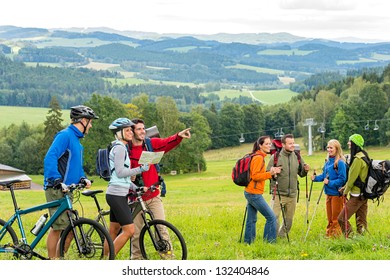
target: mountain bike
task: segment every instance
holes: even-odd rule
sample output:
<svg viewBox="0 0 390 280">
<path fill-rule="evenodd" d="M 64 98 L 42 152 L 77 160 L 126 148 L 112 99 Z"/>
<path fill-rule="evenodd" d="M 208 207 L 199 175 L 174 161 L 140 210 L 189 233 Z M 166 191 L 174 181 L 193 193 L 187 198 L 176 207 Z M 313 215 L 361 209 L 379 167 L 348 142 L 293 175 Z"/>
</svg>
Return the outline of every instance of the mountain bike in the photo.
<svg viewBox="0 0 390 280">
<path fill-rule="evenodd" d="M 34 258 L 45 260 L 50 259 L 37 252 L 37 245 L 48 231 L 54 222 L 63 212 L 67 213 L 70 224 L 61 234 L 59 246 L 60 254 L 60 259 L 74 259 L 78 260 L 107 259 L 111 260 L 115 258 L 113 242 L 107 230 L 100 224 L 93 220 L 79 217 L 77 211 L 72 208 L 71 194 L 75 191 L 86 188 L 84 183 L 68 185 L 62 198 L 49 202 L 24 209 L 19 209 L 16 199 L 14 188 L 14 184 L 21 180 L 12 180 L 2 183 L 10 192 L 14 207 L 14 213 L 7 221 L 0 219 L 0 253 L 8 254 L 10 259 L 19 259 L 28 260 Z M 58 208 L 39 231 L 35 232 L 36 236 L 29 243 L 21 216 L 58 206 Z M 20 231 L 21 238 L 20 240 L 12 226 L 16 221 Z M 95 234 L 87 235 L 85 233 L 90 231 L 91 228 Z M 105 242 L 107 249 L 105 250 Z"/>
<path fill-rule="evenodd" d="M 142 197 L 144 187 L 140 187 L 133 193 L 134 199 L 129 201 L 129 206 L 131 209 L 133 220 L 140 211 L 141 213 L 144 225 L 140 232 L 139 240 L 140 244 L 140 250 L 143 258 L 150 260 L 187 260 L 187 249 L 186 244 L 182 235 L 176 227 L 170 223 L 164 220 L 154 219 L 153 214 L 147 207 Z M 109 210 L 103 210 L 98 201 L 97 194 L 102 193 L 102 190 L 85 190 L 81 194 L 93 198 L 98 211 L 95 221 L 100 222 L 107 230 L 108 228 L 105 216 L 109 214 Z M 159 182 L 151 186 L 151 190 L 155 191 Z"/>
</svg>

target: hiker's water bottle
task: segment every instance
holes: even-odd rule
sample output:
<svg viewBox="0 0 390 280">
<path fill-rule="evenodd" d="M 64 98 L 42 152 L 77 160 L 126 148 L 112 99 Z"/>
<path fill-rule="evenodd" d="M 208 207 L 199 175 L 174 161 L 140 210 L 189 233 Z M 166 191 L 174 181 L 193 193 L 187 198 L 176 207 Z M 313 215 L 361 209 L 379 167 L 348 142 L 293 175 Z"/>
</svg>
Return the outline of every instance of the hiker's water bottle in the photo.
<svg viewBox="0 0 390 280">
<path fill-rule="evenodd" d="M 34 226 L 31 230 L 31 233 L 35 235 L 38 235 L 39 231 L 41 230 L 45 223 L 48 217 L 48 215 L 46 212 L 45 214 L 41 216 Z"/>
</svg>

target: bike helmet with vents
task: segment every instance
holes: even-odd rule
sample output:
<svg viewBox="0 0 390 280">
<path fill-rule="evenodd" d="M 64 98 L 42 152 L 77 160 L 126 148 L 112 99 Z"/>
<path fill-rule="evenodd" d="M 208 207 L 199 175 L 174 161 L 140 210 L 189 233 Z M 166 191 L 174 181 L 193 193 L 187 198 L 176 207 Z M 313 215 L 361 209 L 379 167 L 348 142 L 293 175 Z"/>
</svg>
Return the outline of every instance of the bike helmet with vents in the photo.
<svg viewBox="0 0 390 280">
<path fill-rule="evenodd" d="M 77 105 L 79 106 L 75 106 L 71 107 L 70 116 L 71 119 L 80 119 L 84 118 L 91 119 L 97 119 L 99 118 L 94 112 L 92 109 L 86 106 L 82 105 Z"/>
<path fill-rule="evenodd" d="M 130 120 L 127 118 L 118 118 L 110 124 L 109 129 L 114 133 L 115 133 L 127 127 L 130 127 L 134 125 L 134 123 Z"/>
</svg>

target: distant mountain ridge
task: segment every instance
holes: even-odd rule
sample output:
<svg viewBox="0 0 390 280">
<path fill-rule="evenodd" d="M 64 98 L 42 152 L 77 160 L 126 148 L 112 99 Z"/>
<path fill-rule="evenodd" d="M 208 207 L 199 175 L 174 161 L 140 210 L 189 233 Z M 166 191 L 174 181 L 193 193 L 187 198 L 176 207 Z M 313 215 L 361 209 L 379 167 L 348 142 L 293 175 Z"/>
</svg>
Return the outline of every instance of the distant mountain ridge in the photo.
<svg viewBox="0 0 390 280">
<path fill-rule="evenodd" d="M 303 38 L 287 33 L 231 34 L 223 33 L 211 35 L 177 34 L 161 34 L 149 32 L 119 31 L 105 27 L 93 28 L 46 29 L 42 28 L 25 28 L 13 26 L 0 26 L 0 53 L 13 61 L 31 63 L 28 65 L 44 65 L 40 63 L 57 67 L 89 67 L 90 62 L 117 65 L 114 72 L 121 72 L 138 79 L 160 81 L 201 84 L 214 83 L 240 87 L 249 85 L 258 89 L 270 89 L 285 88 L 293 81 L 302 81 L 310 75 L 325 72 L 336 72 L 343 75 L 369 68 L 382 68 L 390 64 L 390 42 L 380 43 L 341 42 L 316 38 Z"/>
<path fill-rule="evenodd" d="M 6 39 L 27 38 L 45 36 L 51 33 L 64 32 L 84 34 L 85 35 L 92 33 L 109 33 L 141 40 L 161 40 L 169 38 L 174 39 L 182 37 L 192 37 L 201 40 L 212 40 L 224 43 L 233 43 L 233 42 L 258 45 L 259 44 L 272 44 L 285 43 L 290 44 L 302 41 L 320 40 L 325 41 L 332 41 L 340 43 L 374 43 L 363 39 L 355 38 L 340 38 L 340 40 L 330 40 L 318 38 L 309 38 L 296 36 L 286 32 L 272 33 L 237 33 L 233 34 L 229 33 L 205 34 L 192 34 L 188 33 L 184 34 L 176 33 L 163 33 L 135 31 L 121 31 L 105 27 L 83 28 L 52 28 L 54 29 L 36 28 L 31 27 L 27 28 L 14 26 L 0 26 L 0 38 Z"/>
<path fill-rule="evenodd" d="M 53 93 L 61 97 L 61 102 L 68 107 L 74 105 L 74 100 L 84 100 L 95 92 L 114 94 L 119 100 L 129 100 L 130 96 L 148 92 L 151 101 L 164 94 L 173 96 L 182 110 L 186 110 L 188 105 L 197 104 L 204 98 L 209 102 L 218 96 L 200 97 L 200 91 L 211 93 L 223 90 L 288 90 L 299 93 L 319 84 L 341 81 L 345 76 L 355 76 L 368 70 L 379 72 L 390 64 L 390 42 L 384 43 L 341 42 L 315 38 L 303 38 L 286 33 L 232 34 L 197 35 L 191 34 L 160 34 L 148 32 L 118 31 L 104 27 L 98 28 L 77 28 L 63 29 L 23 28 L 15 26 L 0 26 L 0 72 L 6 75 L 0 75 L 0 104 L 11 106 L 48 104 Z M 240 97 L 235 101 L 241 104 L 254 102 L 249 96 Z M 312 77 L 314 81 L 305 82 Z"/>
</svg>

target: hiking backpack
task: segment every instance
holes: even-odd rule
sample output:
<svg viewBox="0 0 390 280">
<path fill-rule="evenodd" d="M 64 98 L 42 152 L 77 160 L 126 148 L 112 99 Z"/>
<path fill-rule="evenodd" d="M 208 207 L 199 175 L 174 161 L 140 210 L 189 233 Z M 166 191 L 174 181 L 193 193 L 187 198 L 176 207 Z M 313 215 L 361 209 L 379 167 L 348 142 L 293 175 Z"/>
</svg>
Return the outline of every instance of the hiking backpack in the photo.
<svg viewBox="0 0 390 280">
<path fill-rule="evenodd" d="M 251 161 L 255 153 L 250 153 L 252 154 L 247 154 L 242 157 L 242 158 L 238 159 L 232 170 L 232 172 L 231 176 L 234 183 L 239 186 L 247 186 L 251 180 L 250 175 L 250 167 Z"/>
<path fill-rule="evenodd" d="M 96 172 L 99 176 L 101 178 L 105 180 L 106 181 L 110 181 L 110 179 L 111 175 L 115 168 L 111 169 L 110 167 L 110 163 L 109 156 L 111 149 L 115 146 L 120 144 L 117 143 L 113 145 L 113 143 L 110 143 L 107 147 L 102 149 L 98 149 L 97 155 L 96 158 Z M 125 167 L 130 167 L 126 165 L 125 165 Z"/>
<path fill-rule="evenodd" d="M 274 154 L 274 165 L 272 165 L 276 167 L 278 162 L 280 151 L 276 151 Z M 300 169 L 301 167 L 301 158 L 300 151 L 296 150 L 294 150 L 295 155 L 296 154 L 299 166 Z"/>
<path fill-rule="evenodd" d="M 366 157 L 361 157 L 369 167 L 367 177 L 365 182 L 362 182 L 359 177 L 355 182 L 355 185 L 359 187 L 363 196 L 368 199 L 378 200 L 379 204 L 379 198 L 386 192 L 390 185 L 390 160 L 373 160 Z"/>
<path fill-rule="evenodd" d="M 280 152 L 282 149 L 282 144 L 281 140 L 277 139 L 274 139 L 273 138 L 270 152 L 271 156 L 274 155 L 274 166 L 277 166 L 278 159 Z M 294 152 L 296 155 L 298 160 L 299 166 L 301 162 L 300 147 L 298 144 L 295 144 Z"/>
</svg>

